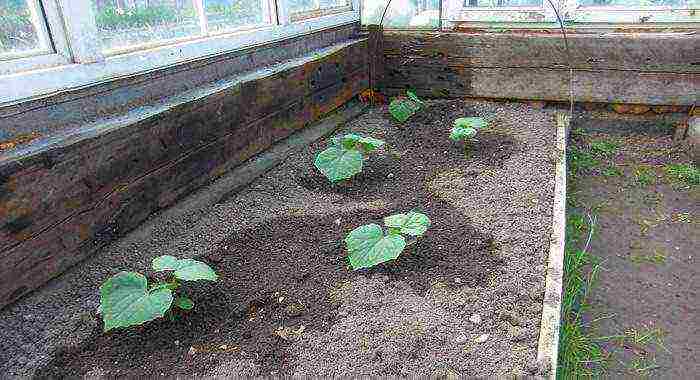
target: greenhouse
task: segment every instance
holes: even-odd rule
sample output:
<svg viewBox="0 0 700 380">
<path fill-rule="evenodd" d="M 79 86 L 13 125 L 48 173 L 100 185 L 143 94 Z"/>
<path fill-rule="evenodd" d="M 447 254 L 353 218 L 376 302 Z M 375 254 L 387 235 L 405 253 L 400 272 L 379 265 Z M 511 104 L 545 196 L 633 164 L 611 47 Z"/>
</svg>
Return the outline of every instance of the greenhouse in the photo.
<svg viewBox="0 0 700 380">
<path fill-rule="evenodd" d="M 0 378 L 375 378 L 694 379 L 699 375 L 700 197 L 700 0 L 0 0 Z"/>
</svg>

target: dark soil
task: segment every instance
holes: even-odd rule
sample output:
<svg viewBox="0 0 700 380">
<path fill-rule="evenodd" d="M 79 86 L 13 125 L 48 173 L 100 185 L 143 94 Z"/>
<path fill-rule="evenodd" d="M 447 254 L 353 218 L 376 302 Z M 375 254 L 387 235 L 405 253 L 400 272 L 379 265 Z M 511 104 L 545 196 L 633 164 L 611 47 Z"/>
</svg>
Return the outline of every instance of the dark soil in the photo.
<svg viewBox="0 0 700 380">
<path fill-rule="evenodd" d="M 432 102 L 430 110 L 400 128 L 387 121 L 385 109 L 374 110 L 349 124 L 346 129 L 385 139 L 390 147 L 367 160 L 363 173 L 344 184 L 332 186 L 313 169 L 313 157 L 326 143 L 315 143 L 222 204 L 181 230 L 166 247 L 171 254 L 199 258 L 210 263 L 222 277 L 216 284 L 194 284 L 188 289 L 196 303 L 194 311 L 178 316 L 175 321 L 154 321 L 141 327 L 104 334 L 95 313 L 89 309 L 68 321 L 70 328 L 86 332 L 71 344 L 65 339 L 33 375 L 40 378 L 81 377 L 198 376 L 349 375 L 522 374 L 535 367 L 544 269 L 551 217 L 553 136 L 551 115 L 519 105 L 500 105 L 459 102 Z M 427 214 L 433 222 L 427 234 L 395 260 L 368 270 L 350 271 L 342 239 L 357 226 L 379 221 L 385 216 L 415 208 Z M 452 119 L 472 115 L 494 115 L 494 127 L 475 142 L 468 156 L 446 138 Z M 520 130 L 523 120 L 534 126 L 529 130 Z M 487 341 L 477 343 L 476 338 L 487 334 Z M 468 321 L 476 314 L 482 322 Z"/>
<path fill-rule="evenodd" d="M 700 186 L 680 182 L 667 175 L 665 169 L 667 165 L 693 162 L 686 146 L 673 144 L 673 130 L 665 123 L 654 122 L 641 117 L 636 120 L 619 120 L 615 114 L 607 116 L 609 128 L 599 128 L 604 123 L 588 122 L 599 126 L 595 129 L 582 125 L 585 135 L 574 135 L 573 145 L 583 151 L 590 151 L 590 144 L 597 141 L 613 142 L 621 147 L 609 157 L 597 156 L 599 164 L 575 177 L 568 195 L 570 203 L 581 213 L 597 216 L 596 234 L 588 251 L 601 260 L 601 268 L 596 286 L 592 291 L 587 319 L 600 337 L 621 336 L 616 339 L 604 339 L 602 345 L 609 358 L 608 378 L 693 379 L 700 375 L 700 317 L 700 293 L 700 268 L 697 254 L 700 241 Z M 640 182 L 639 171 L 648 174 Z M 611 175 L 616 167 L 620 174 Z"/>
</svg>

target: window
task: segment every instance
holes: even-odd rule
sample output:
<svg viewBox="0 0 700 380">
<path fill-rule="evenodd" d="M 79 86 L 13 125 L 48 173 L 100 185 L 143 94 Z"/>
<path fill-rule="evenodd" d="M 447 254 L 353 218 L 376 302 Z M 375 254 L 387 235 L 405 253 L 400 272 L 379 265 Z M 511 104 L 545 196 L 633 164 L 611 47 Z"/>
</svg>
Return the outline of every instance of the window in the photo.
<svg viewBox="0 0 700 380">
<path fill-rule="evenodd" d="M 0 105 L 31 97 L 154 69 L 193 59 L 283 39 L 354 22 L 359 20 L 359 0 L 0 0 Z"/>
<path fill-rule="evenodd" d="M 527 28 L 538 27 L 559 27 L 552 3 L 569 27 L 590 24 L 656 24 L 685 22 L 690 23 L 700 22 L 700 0 L 552 0 L 551 4 L 546 0 L 443 0 L 444 26 L 458 25 L 465 26 L 473 25 L 482 27 L 487 23 L 506 23 Z"/>
<path fill-rule="evenodd" d="M 434 29 L 439 27 L 440 21 L 440 0 L 391 0 L 383 21 L 382 25 L 387 28 L 425 28 Z M 363 24 L 379 24 L 383 13 L 387 5 L 387 0 L 365 0 L 363 3 L 362 12 Z"/>
</svg>

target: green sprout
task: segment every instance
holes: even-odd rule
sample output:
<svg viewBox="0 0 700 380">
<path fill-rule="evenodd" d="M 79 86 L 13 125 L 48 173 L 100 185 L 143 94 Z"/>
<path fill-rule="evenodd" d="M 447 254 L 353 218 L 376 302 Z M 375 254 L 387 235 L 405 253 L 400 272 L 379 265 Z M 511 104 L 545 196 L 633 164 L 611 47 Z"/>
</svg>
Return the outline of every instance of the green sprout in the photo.
<svg viewBox="0 0 700 380">
<path fill-rule="evenodd" d="M 425 103 L 412 91 L 408 89 L 406 97 L 400 97 L 393 99 L 389 105 L 389 112 L 399 122 L 403 123 L 425 106 Z"/>
<path fill-rule="evenodd" d="M 484 118 L 476 117 L 467 117 L 465 118 L 459 118 L 454 121 L 449 137 L 452 141 L 458 142 L 462 141 L 466 143 L 470 141 L 477 141 L 474 139 L 479 130 L 488 127 L 488 122 Z"/>
<path fill-rule="evenodd" d="M 99 311 L 103 319 L 105 332 L 118 327 L 127 327 L 141 324 L 164 316 L 174 305 L 183 310 L 191 310 L 194 306 L 193 301 L 187 296 L 177 294 L 182 281 L 196 281 L 200 280 L 215 281 L 219 278 L 214 271 L 205 263 L 191 259 L 180 259 L 167 255 L 156 257 L 152 262 L 153 270 L 159 272 L 171 272 L 166 280 L 157 282 L 149 286 L 146 277 L 136 272 L 121 272 L 113 276 L 103 283 L 100 289 L 100 304 Z"/>
<path fill-rule="evenodd" d="M 351 231 L 345 239 L 347 250 L 349 254 L 348 259 L 353 269 L 369 268 L 390 260 L 396 259 L 403 251 L 406 246 L 413 244 L 425 233 L 430 225 L 430 220 L 426 215 L 415 211 L 397 214 L 383 218 L 387 229 L 386 233 L 378 224 L 370 224 L 361 226 Z M 415 239 L 408 243 L 403 235 L 414 237 Z"/>
<path fill-rule="evenodd" d="M 333 138 L 331 146 L 318 154 L 314 162 L 315 167 L 320 171 L 332 182 L 348 179 L 361 172 L 363 167 L 363 162 L 367 159 L 367 155 L 385 144 L 382 140 L 353 133 L 342 136 Z"/>
</svg>

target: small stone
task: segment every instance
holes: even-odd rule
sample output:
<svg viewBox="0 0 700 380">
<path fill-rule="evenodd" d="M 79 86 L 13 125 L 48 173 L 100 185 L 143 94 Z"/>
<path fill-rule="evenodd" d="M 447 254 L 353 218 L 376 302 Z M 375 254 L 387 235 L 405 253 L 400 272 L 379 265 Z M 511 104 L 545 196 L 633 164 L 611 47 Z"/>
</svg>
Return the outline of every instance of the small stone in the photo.
<svg viewBox="0 0 700 380">
<path fill-rule="evenodd" d="M 227 344 L 223 344 L 219 346 L 220 349 L 225 350 L 229 347 L 228 346 Z"/>
<path fill-rule="evenodd" d="M 340 225 L 341 223 L 341 219 L 339 218 L 334 221 L 334 222 L 336 225 Z"/>
<path fill-rule="evenodd" d="M 482 318 L 478 314 L 474 314 L 470 316 L 469 321 L 473 323 L 478 325 L 479 324 L 482 322 Z"/>
<path fill-rule="evenodd" d="M 456 345 L 457 344 L 459 345 L 466 344 L 469 340 L 469 339 L 464 333 L 457 335 L 457 336 L 454 341 Z"/>
<path fill-rule="evenodd" d="M 387 173 L 387 178 L 391 178 L 395 175 L 393 173 L 389 173 L 388 175 Z"/>
<path fill-rule="evenodd" d="M 195 350 L 194 346 L 191 346 L 188 352 L 189 355 L 192 356 L 196 353 L 196 348 Z"/>
<path fill-rule="evenodd" d="M 174 343 L 176 346 L 179 346 L 179 342 L 180 344 L 179 340 L 175 340 Z"/>
<path fill-rule="evenodd" d="M 460 284 L 462 281 L 460 277 L 456 277 L 454 280 L 455 283 Z"/>
<path fill-rule="evenodd" d="M 483 343 L 487 341 L 489 339 L 490 335 L 488 334 L 483 334 L 481 335 L 474 340 L 478 343 Z"/>
</svg>

